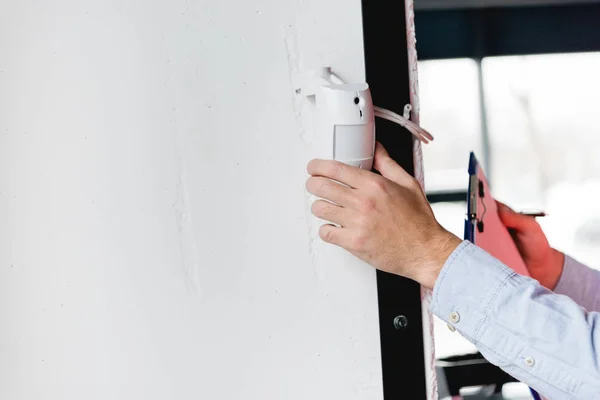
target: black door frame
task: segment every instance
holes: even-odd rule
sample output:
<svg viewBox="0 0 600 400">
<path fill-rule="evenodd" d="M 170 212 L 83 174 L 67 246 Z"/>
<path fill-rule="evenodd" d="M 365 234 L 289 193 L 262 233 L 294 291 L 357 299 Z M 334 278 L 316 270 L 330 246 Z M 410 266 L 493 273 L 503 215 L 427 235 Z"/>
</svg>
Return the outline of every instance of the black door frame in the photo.
<svg viewBox="0 0 600 400">
<path fill-rule="evenodd" d="M 420 285 L 413 281 L 397 276 L 377 271 L 377 282 L 384 400 L 408 399 L 418 400 L 427 398 L 426 372 L 424 348 L 423 322 Z M 409 63 L 407 45 L 406 9 L 404 1 L 370 0 L 362 0 L 362 7 L 366 76 L 376 105 L 402 114 L 405 105 L 410 103 L 409 74 Z M 414 176 L 415 172 L 412 135 L 399 126 L 384 120 L 377 120 L 377 138 L 386 148 L 391 156 L 395 160 L 408 172 Z"/>
</svg>

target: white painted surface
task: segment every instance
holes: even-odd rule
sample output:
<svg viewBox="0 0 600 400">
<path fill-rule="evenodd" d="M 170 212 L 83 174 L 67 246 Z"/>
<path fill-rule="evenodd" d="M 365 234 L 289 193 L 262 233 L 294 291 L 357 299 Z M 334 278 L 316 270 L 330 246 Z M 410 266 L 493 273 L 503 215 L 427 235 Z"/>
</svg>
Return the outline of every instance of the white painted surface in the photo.
<svg viewBox="0 0 600 400">
<path fill-rule="evenodd" d="M 309 239 L 311 224 L 304 187 L 306 162 L 310 159 L 312 139 L 306 106 L 293 96 L 298 70 L 328 63 L 347 81 L 364 79 L 360 4 L 359 0 L 197 1 L 171 0 L 137 1 L 98 0 L 0 1 L 0 9 L 0 325 L 0 398 L 13 400 L 178 399 L 381 399 L 381 380 L 375 278 L 372 268 Z"/>
</svg>

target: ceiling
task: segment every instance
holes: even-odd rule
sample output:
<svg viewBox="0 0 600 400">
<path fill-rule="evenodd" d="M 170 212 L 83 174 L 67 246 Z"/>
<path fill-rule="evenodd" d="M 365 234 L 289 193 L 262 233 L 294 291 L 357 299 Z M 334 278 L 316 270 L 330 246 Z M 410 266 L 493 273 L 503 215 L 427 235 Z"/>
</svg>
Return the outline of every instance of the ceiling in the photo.
<svg viewBox="0 0 600 400">
<path fill-rule="evenodd" d="M 600 4 L 600 0 L 414 0 L 415 10 L 435 10 L 459 8 L 473 8 L 496 7 L 532 6 L 539 5 L 541 6 L 594 3 Z"/>
</svg>

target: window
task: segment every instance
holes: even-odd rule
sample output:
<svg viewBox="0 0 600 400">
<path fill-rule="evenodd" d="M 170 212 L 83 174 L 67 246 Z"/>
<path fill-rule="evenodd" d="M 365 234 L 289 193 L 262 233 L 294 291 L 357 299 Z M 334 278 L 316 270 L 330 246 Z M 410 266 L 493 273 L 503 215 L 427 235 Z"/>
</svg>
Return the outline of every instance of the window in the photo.
<svg viewBox="0 0 600 400">
<path fill-rule="evenodd" d="M 441 194 L 466 190 L 468 182 L 467 168 L 469 151 L 474 151 L 484 165 L 495 197 L 518 209 L 541 209 L 549 214 L 540 221 L 552 245 L 595 268 L 600 268 L 600 208 L 597 204 L 600 197 L 600 120 L 597 116 L 600 103 L 600 53 L 586 53 L 484 58 L 481 63 L 468 59 L 426 61 L 420 63 L 421 124 L 435 136 L 435 141 L 424 147 L 426 192 Z M 444 200 L 431 204 L 441 225 L 461 237 L 463 233 L 466 204 L 464 200 Z M 438 358 L 475 351 L 471 344 L 446 328 L 445 324 L 436 319 L 436 349 Z"/>
<path fill-rule="evenodd" d="M 550 215 L 540 221 L 552 245 L 580 259 L 592 267 L 600 268 L 600 208 L 597 200 L 600 193 L 600 120 L 597 115 L 600 102 L 600 53 L 588 53 L 487 58 L 483 60 L 484 90 L 486 98 L 493 176 L 492 180 L 494 195 L 519 208 L 540 208 Z"/>
<path fill-rule="evenodd" d="M 469 58 L 443 61 L 426 61 L 419 64 L 421 125 L 433 134 L 435 138 L 431 145 L 424 146 L 423 151 L 425 166 L 425 183 L 427 192 L 441 192 L 455 190 L 466 190 L 467 180 L 465 176 L 470 151 L 482 152 L 480 129 L 481 124 L 478 85 L 477 63 Z"/>
</svg>

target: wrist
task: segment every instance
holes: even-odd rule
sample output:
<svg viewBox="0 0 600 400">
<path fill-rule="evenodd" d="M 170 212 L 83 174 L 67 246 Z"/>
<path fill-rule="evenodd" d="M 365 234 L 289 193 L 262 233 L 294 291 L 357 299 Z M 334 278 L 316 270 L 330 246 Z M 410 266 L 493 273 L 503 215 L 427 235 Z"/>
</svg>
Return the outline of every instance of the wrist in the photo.
<svg viewBox="0 0 600 400">
<path fill-rule="evenodd" d="M 426 245 L 427 254 L 424 258 L 425 262 L 417 270 L 417 274 L 413 279 L 423 286 L 429 289 L 433 289 L 441 270 L 450 256 L 463 241 L 455 235 L 445 230 L 443 230 L 440 234 L 435 237 L 427 247 Z"/>
</svg>

